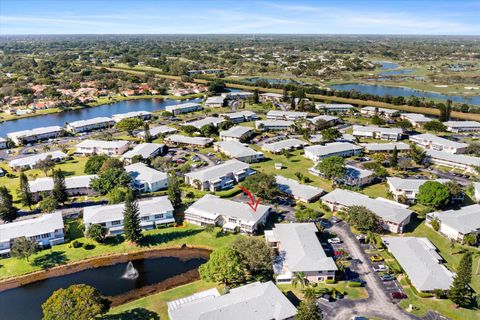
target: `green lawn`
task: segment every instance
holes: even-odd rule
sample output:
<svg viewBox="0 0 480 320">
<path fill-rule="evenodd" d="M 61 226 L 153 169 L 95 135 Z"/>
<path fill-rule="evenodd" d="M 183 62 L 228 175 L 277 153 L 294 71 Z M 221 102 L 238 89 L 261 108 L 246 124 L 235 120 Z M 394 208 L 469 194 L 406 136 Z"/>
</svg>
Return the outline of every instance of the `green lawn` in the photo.
<svg viewBox="0 0 480 320">
<path fill-rule="evenodd" d="M 334 289 L 344 294 L 346 298 L 354 300 L 357 299 L 364 299 L 368 297 L 368 294 L 365 288 L 359 287 L 354 288 L 352 287 L 348 287 L 348 283 L 344 280 L 334 284 L 327 284 L 320 282 L 314 288 L 323 288 Z M 303 298 L 302 289 L 301 287 L 295 287 L 291 284 L 279 284 L 278 286 L 283 293 L 292 292 L 297 298 L 301 299 Z"/>
<path fill-rule="evenodd" d="M 372 198 L 376 198 L 379 197 L 388 199 L 388 195 L 387 194 L 388 190 L 388 186 L 384 183 L 379 183 L 381 184 L 376 184 L 368 186 L 360 192 Z"/>
<path fill-rule="evenodd" d="M 156 313 L 161 320 L 168 319 L 167 302 L 191 295 L 197 292 L 209 289 L 215 287 L 215 284 L 200 280 L 194 282 L 142 298 L 130 302 L 111 309 L 107 316 L 99 318 L 104 320 L 108 319 L 125 320 L 150 319 L 150 318 L 139 317 L 142 315 L 146 315 L 150 312 Z"/>
<path fill-rule="evenodd" d="M 51 249 L 43 250 L 30 257 L 28 261 L 24 259 L 10 258 L 0 260 L 0 280 L 10 277 L 25 274 L 52 267 L 103 255 L 130 252 L 141 250 L 147 250 L 151 248 L 158 248 L 177 247 L 183 244 L 212 248 L 212 249 L 229 245 L 238 235 L 229 234 L 221 235 L 216 232 L 210 233 L 206 232 L 202 228 L 194 226 L 187 226 L 183 227 L 175 227 L 145 231 L 144 236 L 143 243 L 138 246 L 133 245 L 120 241 L 114 243 L 100 244 L 96 243 L 92 240 L 84 238 L 78 238 L 77 241 L 94 244 L 94 248 L 89 250 L 82 248 L 72 248 L 68 243 L 52 247 Z M 80 235 L 77 224 L 72 232 L 76 236 Z M 76 224 L 70 221 L 69 224 Z"/>
</svg>

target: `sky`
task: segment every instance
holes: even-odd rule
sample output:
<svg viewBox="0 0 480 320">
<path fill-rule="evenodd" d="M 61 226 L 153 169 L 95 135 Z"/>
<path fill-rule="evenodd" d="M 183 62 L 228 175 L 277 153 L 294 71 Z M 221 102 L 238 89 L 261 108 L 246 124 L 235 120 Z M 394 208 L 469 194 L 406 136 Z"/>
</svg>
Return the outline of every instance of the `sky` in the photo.
<svg viewBox="0 0 480 320">
<path fill-rule="evenodd" d="M 208 0 L 65 0 L 0 0 L 0 35 L 17 34 L 409 34 L 456 35 L 480 35 L 480 0 L 335 0 L 300 1 Z"/>
</svg>

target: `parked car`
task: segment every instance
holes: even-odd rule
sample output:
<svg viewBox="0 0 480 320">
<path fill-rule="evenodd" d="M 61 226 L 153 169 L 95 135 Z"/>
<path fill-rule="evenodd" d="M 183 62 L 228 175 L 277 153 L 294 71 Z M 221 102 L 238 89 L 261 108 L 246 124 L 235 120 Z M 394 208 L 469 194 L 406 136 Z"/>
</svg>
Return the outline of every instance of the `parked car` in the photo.
<svg viewBox="0 0 480 320">
<path fill-rule="evenodd" d="M 367 284 L 366 283 L 366 281 L 360 278 L 352 278 L 354 279 L 350 279 L 349 282 L 354 282 L 361 283 L 363 285 Z"/>
<path fill-rule="evenodd" d="M 356 239 L 361 243 L 365 243 L 366 236 L 362 234 L 358 235 L 356 235 Z"/>
<path fill-rule="evenodd" d="M 396 291 L 391 293 L 391 297 L 394 299 L 406 299 L 407 297 L 407 295 L 402 292 L 398 291 Z"/>
<path fill-rule="evenodd" d="M 331 217 L 330 219 L 330 223 L 331 222 L 334 224 L 338 223 L 343 220 L 339 219 L 341 218 L 335 217 Z"/>
<path fill-rule="evenodd" d="M 381 264 L 377 266 L 375 266 L 373 267 L 374 271 L 379 272 L 384 272 L 388 271 L 388 267 L 382 264 Z"/>
<path fill-rule="evenodd" d="M 326 302 L 332 302 L 333 300 L 332 296 L 328 294 L 324 294 L 319 298 L 322 300 Z"/>
<path fill-rule="evenodd" d="M 329 242 L 327 243 L 334 244 L 338 244 L 342 243 L 342 240 L 337 237 L 333 238 L 331 238 L 327 240 Z"/>
<path fill-rule="evenodd" d="M 370 260 L 373 262 L 380 262 L 384 260 L 382 256 L 378 255 L 374 255 L 370 257 Z"/>
<path fill-rule="evenodd" d="M 386 282 L 387 281 L 392 281 L 396 278 L 390 274 L 385 274 L 380 277 L 381 280 Z"/>
</svg>

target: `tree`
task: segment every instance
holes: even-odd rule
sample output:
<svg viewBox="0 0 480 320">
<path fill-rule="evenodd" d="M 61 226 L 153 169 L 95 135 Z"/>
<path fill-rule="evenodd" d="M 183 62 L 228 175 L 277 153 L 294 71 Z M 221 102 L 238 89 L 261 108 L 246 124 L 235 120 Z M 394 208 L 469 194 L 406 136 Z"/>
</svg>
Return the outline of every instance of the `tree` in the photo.
<svg viewBox="0 0 480 320">
<path fill-rule="evenodd" d="M 62 170 L 58 169 L 53 171 L 53 183 L 52 196 L 56 199 L 58 203 L 62 203 L 63 204 L 67 201 L 68 197 L 68 195 L 66 189 L 65 178 Z"/>
<path fill-rule="evenodd" d="M 116 158 L 109 158 L 105 160 L 102 165 L 99 172 L 101 173 L 106 171 L 110 169 L 119 169 L 123 170 L 124 169 L 124 165 L 122 161 Z"/>
<path fill-rule="evenodd" d="M 110 302 L 107 298 L 103 297 L 98 290 L 90 286 L 83 284 L 74 284 L 65 289 L 63 288 L 57 290 L 42 304 L 43 320 L 89 320 L 107 312 L 110 306 Z"/>
<path fill-rule="evenodd" d="M 397 121 L 395 125 L 398 127 L 403 128 L 401 129 L 408 130 L 410 129 L 414 126 L 408 120 L 405 119 Z"/>
<path fill-rule="evenodd" d="M 424 126 L 423 126 L 425 130 L 436 132 L 442 132 L 446 131 L 447 127 L 442 123 L 440 121 L 434 120 L 424 124 Z"/>
<path fill-rule="evenodd" d="M 106 155 L 101 154 L 103 155 L 92 155 L 87 161 L 85 165 L 84 171 L 85 173 L 90 175 L 97 174 L 100 170 L 105 161 L 110 158 Z"/>
<path fill-rule="evenodd" d="M 258 89 L 255 89 L 253 93 L 253 103 L 258 104 L 259 102 L 259 93 Z"/>
<path fill-rule="evenodd" d="M 204 264 L 199 267 L 199 272 L 202 279 L 203 280 L 211 282 L 221 283 L 225 285 L 240 284 L 245 281 L 247 272 L 245 264 L 242 260 L 238 252 L 231 248 L 227 247 L 223 247 L 213 251 L 207 263 Z"/>
<path fill-rule="evenodd" d="M 31 209 L 33 204 L 35 203 L 33 196 L 33 194 L 31 193 L 29 184 L 28 179 L 24 172 L 21 172 L 19 178 L 20 183 L 19 184 L 19 188 L 17 192 L 18 195 L 22 204 L 22 205 L 27 206 Z"/>
<path fill-rule="evenodd" d="M 325 158 L 317 164 L 317 169 L 325 178 L 334 180 L 337 179 L 341 179 L 345 177 L 347 173 L 347 171 L 344 158 L 339 156 L 330 156 L 332 157 Z"/>
<path fill-rule="evenodd" d="M 374 115 L 371 119 L 371 123 L 374 125 L 384 125 L 386 123 L 385 120 L 376 115 Z"/>
<path fill-rule="evenodd" d="M 115 124 L 115 128 L 120 131 L 125 131 L 131 136 L 133 136 L 133 131 L 143 126 L 144 123 L 142 119 L 136 118 L 125 118 L 127 119 L 122 119 L 122 120 Z"/>
<path fill-rule="evenodd" d="M 438 209 L 444 206 L 449 203 L 450 197 L 450 193 L 448 187 L 441 183 L 436 181 L 428 181 L 419 187 L 419 192 L 417 196 L 417 201 L 422 204 Z"/>
<path fill-rule="evenodd" d="M 217 95 L 223 92 L 225 88 L 225 84 L 224 81 L 220 80 L 216 80 L 209 83 L 208 88 L 209 92 L 215 95 Z"/>
<path fill-rule="evenodd" d="M 295 320 L 322 320 L 323 316 L 321 311 L 318 307 L 316 303 L 315 299 L 304 299 L 300 304 L 298 308 L 297 313 L 295 316 Z"/>
<path fill-rule="evenodd" d="M 242 185 L 247 189 L 254 195 L 263 199 L 271 201 L 277 197 L 280 193 L 280 192 L 277 186 L 275 175 L 258 172 L 257 174 L 249 176 L 243 181 Z"/>
<path fill-rule="evenodd" d="M 322 130 L 321 133 L 323 141 L 332 141 L 342 136 L 341 132 L 334 128 L 329 128 Z"/>
<path fill-rule="evenodd" d="M 137 202 L 134 195 L 132 191 L 129 191 L 126 198 L 125 205 L 123 212 L 123 216 L 124 228 L 125 239 L 132 242 L 137 243 L 141 240 L 142 236 L 142 230 L 140 224 L 139 210 Z"/>
<path fill-rule="evenodd" d="M 177 176 L 173 174 L 170 174 L 168 178 L 168 188 L 167 190 L 168 198 L 172 204 L 174 208 L 178 208 L 182 203 L 182 199 L 181 194 L 182 192 L 180 186 L 180 182 Z"/>
<path fill-rule="evenodd" d="M 202 136 L 209 137 L 213 136 L 218 134 L 218 129 L 212 124 L 209 124 L 205 125 L 200 128 L 200 132 Z"/>
<path fill-rule="evenodd" d="M 15 220 L 17 218 L 18 214 L 18 210 L 17 208 L 13 206 L 13 198 L 8 189 L 4 186 L 0 186 L 0 219 L 1 219 L 6 222 L 11 222 Z"/>
<path fill-rule="evenodd" d="M 477 244 L 479 240 L 479 234 L 475 233 L 477 232 L 473 232 L 465 235 L 463 239 L 465 244 L 470 245 L 468 246 L 473 246 Z"/>
<path fill-rule="evenodd" d="M 448 188 L 451 198 L 450 200 L 461 198 L 463 194 L 463 189 L 461 185 L 458 182 L 454 181 L 447 181 L 447 182 L 443 184 Z"/>
<path fill-rule="evenodd" d="M 90 238 L 99 243 L 101 243 L 105 240 L 108 233 L 108 228 L 98 224 L 92 224 L 88 229 L 86 232 L 86 236 Z"/>
<path fill-rule="evenodd" d="M 152 141 L 152 137 L 150 131 L 149 125 L 148 122 L 145 122 L 143 127 L 144 133 L 144 142 L 146 143 L 150 143 Z"/>
<path fill-rule="evenodd" d="M 41 160 L 36 163 L 35 168 L 36 168 L 44 172 L 45 176 L 47 176 L 49 170 L 53 169 L 55 164 L 53 160 L 51 155 L 50 155 L 45 158 L 46 159 Z"/>
<path fill-rule="evenodd" d="M 26 237 L 18 237 L 20 238 L 15 239 L 11 248 L 11 255 L 18 258 L 25 259 L 25 257 L 28 262 L 30 256 L 35 253 L 39 250 L 39 246 L 37 242 L 34 240 L 27 239 Z"/>
<path fill-rule="evenodd" d="M 394 148 L 391 156 L 389 162 L 390 167 L 394 168 L 395 167 L 398 165 L 398 151 L 396 145 Z"/>
<path fill-rule="evenodd" d="M 381 225 L 379 218 L 370 210 L 363 206 L 351 206 L 345 210 L 346 220 L 351 226 L 360 231 L 365 232 L 369 231 L 374 232 L 379 230 Z"/>
<path fill-rule="evenodd" d="M 198 131 L 199 130 L 195 127 L 191 125 L 184 125 L 186 126 L 182 126 L 181 129 L 184 132 L 188 135 L 190 136 L 194 133 Z"/>
<path fill-rule="evenodd" d="M 53 195 L 49 195 L 41 200 L 39 203 L 39 207 L 42 212 L 47 213 L 55 211 L 59 206 L 59 204 L 57 200 Z"/>
<path fill-rule="evenodd" d="M 411 144 L 410 147 L 408 154 L 408 155 L 416 164 L 421 165 L 424 163 L 426 156 L 426 151 L 414 144 Z"/>
<path fill-rule="evenodd" d="M 306 222 L 314 220 L 318 218 L 318 212 L 310 208 L 307 208 L 303 209 L 296 211 L 295 215 L 297 222 Z"/>
<path fill-rule="evenodd" d="M 108 204 L 117 204 L 125 201 L 126 197 L 127 194 L 129 189 L 125 187 L 116 187 L 109 192 L 108 192 L 107 196 L 108 200 Z"/>
<path fill-rule="evenodd" d="M 306 276 L 304 272 L 295 272 L 293 277 L 292 280 L 292 284 L 296 289 L 299 284 L 302 288 L 305 287 L 307 284 L 307 280 Z"/>
<path fill-rule="evenodd" d="M 231 244 L 232 249 L 236 251 L 241 259 L 246 265 L 250 277 L 257 281 L 267 281 L 272 279 L 273 273 L 272 264 L 273 266 L 274 253 L 272 248 L 266 244 L 266 242 L 261 239 L 250 237 L 239 237 Z"/>
<path fill-rule="evenodd" d="M 98 192 L 103 195 L 106 194 L 112 190 L 117 187 L 128 187 L 131 182 L 131 176 L 127 173 L 126 173 L 124 169 L 111 168 L 101 173 L 95 178 L 91 180 L 90 185 L 92 189 Z"/>
<path fill-rule="evenodd" d="M 470 304 L 472 297 L 472 293 L 469 284 L 471 282 L 472 272 L 472 257 L 470 252 L 466 252 L 462 257 L 459 263 L 456 276 L 455 276 L 451 287 L 448 292 L 447 297 L 458 306 L 467 306 Z"/>
</svg>

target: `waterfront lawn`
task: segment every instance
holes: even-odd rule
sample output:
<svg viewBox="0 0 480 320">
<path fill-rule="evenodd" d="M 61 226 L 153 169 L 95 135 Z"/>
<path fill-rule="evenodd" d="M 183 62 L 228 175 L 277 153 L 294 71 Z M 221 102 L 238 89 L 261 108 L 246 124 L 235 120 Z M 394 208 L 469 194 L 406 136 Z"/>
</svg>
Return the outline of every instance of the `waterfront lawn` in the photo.
<svg viewBox="0 0 480 320">
<path fill-rule="evenodd" d="M 107 315 L 100 317 L 100 319 L 107 320 L 128 320 L 139 319 L 138 314 L 148 314 L 152 312 L 158 315 L 159 319 L 168 319 L 168 315 L 167 302 L 188 296 L 198 292 L 206 290 L 215 287 L 214 283 L 206 282 L 202 280 L 198 280 L 189 284 L 183 285 L 155 294 L 112 308 Z M 140 318 L 142 319 L 156 319 L 153 317 L 147 318 Z"/>
<path fill-rule="evenodd" d="M 75 239 L 84 244 L 91 244 L 95 247 L 88 249 L 82 248 L 73 248 L 71 242 L 55 246 L 49 249 L 43 250 L 31 256 L 28 261 L 25 259 L 9 258 L 0 260 L 0 280 L 7 278 L 21 275 L 78 261 L 110 254 L 131 252 L 149 250 L 149 248 L 163 248 L 178 247 L 184 244 L 212 249 L 229 245 L 238 235 L 219 233 L 220 229 L 218 227 L 214 232 L 210 233 L 203 230 L 203 228 L 187 225 L 189 226 L 174 227 L 145 231 L 142 243 L 138 246 L 133 245 L 125 242 L 120 236 L 116 242 L 114 237 L 104 244 L 99 244 L 89 239 L 82 237 Z M 73 227 L 74 222 L 70 221 L 67 224 L 72 226 L 70 231 L 73 237 L 79 236 L 78 225 Z"/>
</svg>

